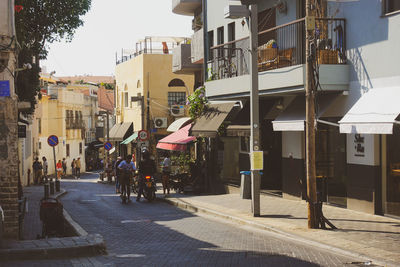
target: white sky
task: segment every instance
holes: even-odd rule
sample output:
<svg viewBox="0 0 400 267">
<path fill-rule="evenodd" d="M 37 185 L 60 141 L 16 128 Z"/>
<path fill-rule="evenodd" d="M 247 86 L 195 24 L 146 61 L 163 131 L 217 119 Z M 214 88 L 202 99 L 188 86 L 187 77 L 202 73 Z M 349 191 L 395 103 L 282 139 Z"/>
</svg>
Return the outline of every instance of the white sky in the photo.
<svg viewBox="0 0 400 267">
<path fill-rule="evenodd" d="M 191 21 L 193 17 L 179 15 L 172 13 L 172 0 L 92 0 L 92 5 L 91 10 L 83 17 L 84 25 L 77 29 L 73 39 L 71 43 L 63 42 L 50 44 L 50 48 L 47 60 L 41 62 L 41 65 L 46 67 L 47 72 L 56 71 L 55 76 L 92 75 L 113 75 L 115 67 L 115 53 L 117 52 L 120 57 L 121 48 L 128 49 L 133 49 L 137 40 L 142 39 L 146 36 L 177 36 L 190 37 L 192 33 L 191 26 Z"/>
</svg>

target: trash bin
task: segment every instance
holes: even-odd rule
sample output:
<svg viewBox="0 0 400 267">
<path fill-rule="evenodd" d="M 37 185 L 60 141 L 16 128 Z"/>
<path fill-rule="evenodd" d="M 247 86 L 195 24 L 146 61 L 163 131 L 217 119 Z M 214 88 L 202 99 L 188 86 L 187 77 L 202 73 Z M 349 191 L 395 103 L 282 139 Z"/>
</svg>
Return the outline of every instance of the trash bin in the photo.
<svg viewBox="0 0 400 267">
<path fill-rule="evenodd" d="M 241 176 L 241 182 L 240 195 L 242 199 L 251 199 L 251 172 L 249 171 L 242 171 L 240 172 Z"/>
<path fill-rule="evenodd" d="M 63 236 L 64 232 L 64 226 L 63 207 L 62 203 L 57 200 L 59 199 L 53 198 L 44 198 L 40 200 L 40 219 L 42 222 L 42 237 L 57 236 Z"/>
</svg>

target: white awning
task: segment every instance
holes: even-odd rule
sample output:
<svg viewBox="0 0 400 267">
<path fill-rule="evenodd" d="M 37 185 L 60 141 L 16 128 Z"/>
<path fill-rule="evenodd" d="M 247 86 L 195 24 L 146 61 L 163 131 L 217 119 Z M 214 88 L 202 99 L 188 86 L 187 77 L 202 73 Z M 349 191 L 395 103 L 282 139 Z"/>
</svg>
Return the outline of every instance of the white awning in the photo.
<svg viewBox="0 0 400 267">
<path fill-rule="evenodd" d="M 169 125 L 167 129 L 167 132 L 175 132 L 177 131 L 188 124 L 192 122 L 192 119 L 189 117 L 184 117 L 176 120 Z"/>
<path fill-rule="evenodd" d="M 304 96 L 297 96 L 289 105 L 273 122 L 273 131 L 304 131 L 305 126 L 306 114 L 306 105 Z M 329 106 L 339 97 L 337 94 L 318 95 L 316 102 L 317 108 L 316 118 L 324 117 L 324 113 L 328 110 Z M 341 117 L 342 114 L 336 114 L 336 116 Z"/>
<path fill-rule="evenodd" d="M 371 89 L 360 98 L 340 121 L 340 133 L 376 134 L 393 134 L 393 124 L 399 123 L 396 119 L 400 113 L 400 106 L 399 102 L 400 96 L 400 87 L 387 87 L 385 88 L 381 88 Z"/>
</svg>

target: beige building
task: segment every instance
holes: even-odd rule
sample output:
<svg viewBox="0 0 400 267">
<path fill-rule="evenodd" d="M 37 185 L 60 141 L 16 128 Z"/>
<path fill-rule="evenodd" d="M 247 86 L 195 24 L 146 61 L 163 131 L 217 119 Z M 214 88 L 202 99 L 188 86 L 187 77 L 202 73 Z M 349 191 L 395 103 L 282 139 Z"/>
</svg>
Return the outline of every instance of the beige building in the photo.
<svg viewBox="0 0 400 267">
<path fill-rule="evenodd" d="M 156 145 L 156 141 L 167 135 L 166 128 L 176 119 L 187 115 L 186 98 L 193 92 L 194 84 L 194 75 L 190 74 L 176 74 L 172 72 L 172 57 L 171 50 L 176 47 L 181 43 L 187 42 L 187 39 L 175 37 L 147 37 L 143 40 L 138 42 L 136 46 L 136 50 L 122 55 L 121 60 L 117 61 L 116 71 L 115 110 L 117 124 L 110 130 L 110 136 L 113 141 L 120 142 L 124 140 L 134 133 L 142 129 L 146 129 L 151 133 L 150 144 L 152 148 Z M 134 152 L 129 141 L 127 146 L 119 146 L 120 154 L 130 153 Z M 129 134 L 130 128 L 133 122 L 132 132 Z"/>
</svg>

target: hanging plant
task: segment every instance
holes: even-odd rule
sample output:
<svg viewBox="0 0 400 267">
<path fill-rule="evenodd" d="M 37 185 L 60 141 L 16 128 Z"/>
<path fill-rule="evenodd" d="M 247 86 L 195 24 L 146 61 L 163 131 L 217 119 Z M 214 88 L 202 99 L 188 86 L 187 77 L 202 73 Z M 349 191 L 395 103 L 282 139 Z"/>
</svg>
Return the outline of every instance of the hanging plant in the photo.
<svg viewBox="0 0 400 267">
<path fill-rule="evenodd" d="M 189 115 L 192 119 L 196 119 L 197 118 L 203 113 L 208 102 L 205 96 L 205 87 L 203 86 L 196 89 L 194 93 L 188 97 L 187 102 L 186 104 L 189 105 Z"/>
</svg>

